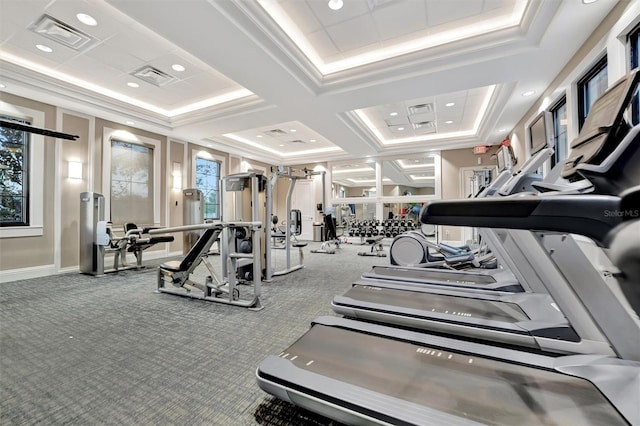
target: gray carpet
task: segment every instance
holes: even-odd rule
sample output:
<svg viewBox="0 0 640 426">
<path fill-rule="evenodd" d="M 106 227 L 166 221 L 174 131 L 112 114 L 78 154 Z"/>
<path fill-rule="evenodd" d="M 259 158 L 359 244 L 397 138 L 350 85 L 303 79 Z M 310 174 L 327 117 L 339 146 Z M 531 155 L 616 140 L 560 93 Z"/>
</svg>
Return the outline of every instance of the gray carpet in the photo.
<svg viewBox="0 0 640 426">
<path fill-rule="evenodd" d="M 268 354 L 278 354 L 308 329 L 311 320 L 320 315 L 333 315 L 329 303 L 334 295 L 344 293 L 353 281 L 374 264 L 388 264 L 388 258 L 358 256 L 357 252 L 368 248 L 355 245 L 343 245 L 335 255 L 311 254 L 310 249 L 319 247 L 320 243 L 311 243 L 305 249 L 305 268 L 263 284 L 263 311 L 253 312 L 243 308 L 155 293 L 157 261 L 141 271 L 125 271 L 101 277 L 70 274 L 0 284 L 0 425 L 40 424 L 197 425 L 336 425 L 331 421 L 274 399 L 260 390 L 254 376 L 256 367 Z M 282 265 L 284 251 L 275 251 L 278 265 Z M 219 256 L 211 260 L 218 264 Z"/>
</svg>

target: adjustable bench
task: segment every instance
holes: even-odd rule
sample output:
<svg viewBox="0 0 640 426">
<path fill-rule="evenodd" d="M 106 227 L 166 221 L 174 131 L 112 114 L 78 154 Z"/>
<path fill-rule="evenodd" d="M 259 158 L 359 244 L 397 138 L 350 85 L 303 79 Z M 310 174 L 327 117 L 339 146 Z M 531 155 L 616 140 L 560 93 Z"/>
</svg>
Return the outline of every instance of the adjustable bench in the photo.
<svg viewBox="0 0 640 426">
<path fill-rule="evenodd" d="M 367 237 L 364 242 L 372 247 L 369 252 L 358 252 L 358 255 L 363 256 L 369 256 L 386 257 L 386 253 L 384 251 L 382 243 L 383 235 L 376 235 L 378 236 Z"/>
</svg>

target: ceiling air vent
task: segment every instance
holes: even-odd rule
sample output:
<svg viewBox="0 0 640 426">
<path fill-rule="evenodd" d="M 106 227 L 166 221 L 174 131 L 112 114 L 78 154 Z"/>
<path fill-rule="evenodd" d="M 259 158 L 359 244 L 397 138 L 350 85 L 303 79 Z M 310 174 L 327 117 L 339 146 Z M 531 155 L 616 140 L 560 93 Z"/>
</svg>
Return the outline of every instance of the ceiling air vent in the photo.
<svg viewBox="0 0 640 426">
<path fill-rule="evenodd" d="M 273 137 L 281 137 L 289 134 L 285 131 L 281 129 L 272 129 L 264 132 L 267 135 Z"/>
<path fill-rule="evenodd" d="M 416 114 L 429 112 L 433 112 L 434 108 L 432 103 L 426 103 L 422 104 L 418 104 L 408 107 L 408 110 L 410 114 Z"/>
<path fill-rule="evenodd" d="M 289 142 L 294 143 L 305 144 L 306 142 L 302 140 L 299 139 L 295 139 L 297 140 L 293 140 Z"/>
<path fill-rule="evenodd" d="M 413 123 L 414 128 L 418 129 L 419 128 L 435 128 L 435 123 L 432 121 L 425 121 L 423 122 Z"/>
<path fill-rule="evenodd" d="M 58 43 L 78 51 L 82 50 L 88 47 L 95 39 L 91 36 L 64 23 L 50 16 L 45 14 L 34 24 L 29 28 L 34 32 Z"/>
<path fill-rule="evenodd" d="M 425 133 L 435 133 L 437 129 L 436 128 L 435 122 L 431 121 L 420 121 L 422 122 L 413 123 L 413 126 L 416 132 L 424 134 Z"/>
<path fill-rule="evenodd" d="M 150 66 L 145 66 L 131 73 L 134 76 L 148 83 L 152 84 L 156 86 L 161 87 L 166 85 L 175 79 L 173 76 Z"/>
</svg>

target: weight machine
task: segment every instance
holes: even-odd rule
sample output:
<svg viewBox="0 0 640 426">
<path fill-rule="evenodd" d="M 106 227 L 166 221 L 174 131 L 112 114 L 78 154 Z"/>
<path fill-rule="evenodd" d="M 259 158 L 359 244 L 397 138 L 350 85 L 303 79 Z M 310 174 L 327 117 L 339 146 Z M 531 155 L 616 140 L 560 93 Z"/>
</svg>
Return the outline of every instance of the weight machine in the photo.
<svg viewBox="0 0 640 426">
<path fill-rule="evenodd" d="M 325 193 L 325 184 L 324 179 L 325 171 L 317 172 L 307 169 L 295 170 L 290 167 L 279 166 L 273 170 L 267 184 L 266 197 L 266 214 L 267 218 L 271 218 L 273 214 L 273 192 L 279 178 L 287 178 L 290 182 L 286 198 L 286 218 L 284 234 L 282 237 L 284 241 L 285 259 L 285 268 L 277 271 L 273 271 L 273 263 L 272 254 L 274 235 L 270 227 L 265 228 L 265 238 L 267 246 L 266 255 L 265 276 L 267 280 L 271 280 L 273 276 L 284 275 L 295 271 L 304 268 L 304 254 L 302 249 L 307 246 L 307 242 L 292 241 L 292 237 L 300 235 L 302 230 L 302 223 L 301 212 L 291 208 L 291 199 L 297 179 L 309 179 L 315 175 L 322 175 L 322 196 L 324 201 Z M 298 248 L 298 264 L 292 266 L 291 257 L 291 247 Z"/>
<path fill-rule="evenodd" d="M 226 248 L 232 245 L 239 236 L 244 240 L 249 233 L 252 248 L 260 248 L 262 222 L 239 222 L 220 222 L 159 229 L 150 231 L 154 234 L 182 232 L 203 231 L 198 239 L 181 261 L 168 261 L 159 266 L 157 280 L 157 288 L 158 292 L 245 307 L 251 310 L 259 310 L 263 309 L 260 299 L 261 293 L 261 264 L 259 251 L 252 250 L 251 253 L 230 251 Z M 237 275 L 238 262 L 242 260 L 249 260 L 252 267 L 253 294 L 249 300 L 240 300 L 240 291 L 237 285 L 246 281 Z M 221 257 L 224 274 L 222 279 L 218 278 L 215 268 L 208 259 L 212 244 L 219 239 L 222 239 L 223 253 Z M 203 264 L 208 272 L 204 283 L 197 281 L 191 277 L 197 267 Z M 167 287 L 167 283 L 173 284 L 174 288 Z"/>
<path fill-rule="evenodd" d="M 159 268 L 157 288 L 159 292 L 240 306 L 253 310 L 259 310 L 263 308 L 260 301 L 265 247 L 261 234 L 264 223 L 260 207 L 264 202 L 265 177 L 260 173 L 249 172 L 229 175 L 222 179 L 229 209 L 227 213 L 233 220 L 160 229 L 153 232 L 155 234 L 177 232 L 184 232 L 194 236 L 194 231 L 203 231 L 181 261 L 164 262 Z M 209 255 L 214 254 L 210 247 L 219 240 L 219 246 L 221 278 L 216 274 L 216 270 L 209 260 Z M 239 284 L 248 284 L 252 282 L 253 293 L 249 300 L 240 298 Z M 199 265 L 204 265 L 208 273 L 203 283 L 191 277 Z M 169 282 L 176 288 L 166 287 Z"/>
<path fill-rule="evenodd" d="M 110 222 L 105 221 L 105 200 L 102 194 L 91 192 L 81 192 L 80 197 L 80 223 L 79 238 L 80 242 L 79 259 L 79 268 L 81 273 L 97 276 L 129 269 L 143 269 L 142 256 L 144 251 L 156 244 L 172 242 L 175 238 L 171 236 L 151 236 L 151 228 L 141 228 L 132 223 L 126 223 L 123 227 L 123 235 L 115 235 Z M 105 269 L 105 257 L 113 253 L 113 268 Z M 126 258 L 127 253 L 132 253 L 136 259 L 136 265 L 128 264 Z"/>
</svg>

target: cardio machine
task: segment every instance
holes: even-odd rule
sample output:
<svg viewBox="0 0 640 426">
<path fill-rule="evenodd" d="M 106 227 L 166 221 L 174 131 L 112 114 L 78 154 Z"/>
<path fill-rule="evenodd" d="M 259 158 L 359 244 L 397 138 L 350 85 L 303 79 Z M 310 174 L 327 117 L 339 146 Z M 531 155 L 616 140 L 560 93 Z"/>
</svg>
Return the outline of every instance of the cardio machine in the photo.
<svg viewBox="0 0 640 426">
<path fill-rule="evenodd" d="M 546 351 L 573 353 L 610 353 L 610 349 L 604 338 L 596 333 L 579 331 L 586 315 L 577 305 L 558 310 L 556 305 L 567 296 L 555 290 L 564 279 L 558 275 L 552 279 L 558 284 L 551 288 L 542 281 L 536 287 L 543 289 L 535 293 L 499 293 L 478 289 L 464 289 L 460 287 L 436 285 L 409 285 L 405 283 L 369 279 L 357 281 L 345 295 L 335 297 L 331 305 L 335 311 L 346 316 L 449 333 L 471 337 L 527 346 Z M 552 261 L 529 233 L 520 231 L 508 231 L 516 245 L 511 251 L 511 258 L 518 257 L 517 267 L 525 282 L 538 281 L 542 271 L 553 271 L 561 262 L 562 266 L 587 269 L 592 268 L 581 249 L 570 250 L 573 255 Z M 612 174 L 622 168 L 621 164 L 634 154 L 640 128 L 629 131 L 621 141 L 619 128 L 628 129 L 624 120 L 616 121 L 616 117 L 610 117 L 610 121 L 615 122 L 611 130 L 612 136 L 601 150 L 610 153 L 607 173 Z M 598 100 L 596 106 L 610 103 L 621 96 L 615 86 Z M 508 197 L 477 199 L 498 202 L 504 199 L 505 205 L 500 210 L 510 213 L 509 204 L 515 199 Z M 477 207 L 468 211 L 469 216 L 482 216 Z M 625 81 L 629 93 L 633 92 L 636 83 Z M 579 145 L 586 135 L 582 134 L 573 144 Z M 591 190 L 604 192 L 596 182 Z M 548 192 L 542 197 L 549 198 L 555 194 Z M 617 218 L 608 218 L 615 226 Z M 583 166 L 592 165 L 585 158 Z M 510 218 L 505 218 L 505 228 L 509 223 Z M 589 128 L 585 127 L 583 132 L 589 135 Z"/>
<path fill-rule="evenodd" d="M 613 236 L 615 259 L 620 270 L 620 283 L 640 284 L 637 265 L 640 242 L 618 232 L 620 228 L 638 230 L 638 220 L 631 217 L 603 221 L 602 210 L 623 211 L 640 209 L 639 187 L 611 195 L 597 195 L 602 188 L 624 187 L 626 182 L 640 182 L 640 131 L 636 128 L 632 140 L 613 153 L 619 160 L 608 162 L 611 152 L 600 162 L 594 155 L 574 157 L 566 177 L 594 175 L 595 194 L 565 195 L 432 202 L 422 210 L 421 219 L 425 223 L 491 227 L 504 226 L 532 235 L 533 241 L 558 268 L 540 271 L 550 289 L 564 284 L 548 280 L 556 272 L 568 286 L 563 303 L 573 300 L 589 313 L 583 325 L 601 331 L 611 346 L 613 355 L 594 354 L 558 356 L 490 345 L 342 318 L 324 317 L 316 319 L 309 331 L 278 356 L 268 356 L 256 370 L 259 387 L 279 398 L 345 423 L 412 424 L 416 425 L 485 423 L 496 424 L 550 423 L 591 425 L 639 424 L 640 375 L 640 330 L 637 321 L 599 278 L 599 271 L 568 268 L 561 260 L 576 247 L 566 232 L 584 234 L 606 246 Z M 605 142 L 620 126 L 602 125 L 600 142 Z M 604 144 L 597 142 L 588 149 L 603 153 Z M 545 238 L 529 229 L 552 231 Z M 640 305 L 631 298 L 632 309 L 640 311 Z M 503 213 L 507 206 L 513 214 L 508 216 Z M 600 179 L 608 184 L 604 186 L 595 183 Z M 613 108 L 621 107 L 616 97 Z"/>
</svg>

